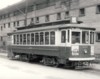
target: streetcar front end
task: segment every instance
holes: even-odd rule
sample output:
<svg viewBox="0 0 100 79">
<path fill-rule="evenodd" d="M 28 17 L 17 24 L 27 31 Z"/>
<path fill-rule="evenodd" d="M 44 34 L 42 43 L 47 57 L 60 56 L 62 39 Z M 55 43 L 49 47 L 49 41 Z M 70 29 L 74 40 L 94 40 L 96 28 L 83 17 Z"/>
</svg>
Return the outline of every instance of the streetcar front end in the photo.
<svg viewBox="0 0 100 79">
<path fill-rule="evenodd" d="M 74 64 L 75 66 L 79 66 L 82 65 L 80 66 L 84 65 L 88 64 L 88 65 L 95 60 L 94 49 L 95 35 L 95 31 L 92 29 L 88 29 L 90 28 L 86 29 L 71 29 L 71 52 L 68 60 L 72 62 L 72 64 Z"/>
</svg>

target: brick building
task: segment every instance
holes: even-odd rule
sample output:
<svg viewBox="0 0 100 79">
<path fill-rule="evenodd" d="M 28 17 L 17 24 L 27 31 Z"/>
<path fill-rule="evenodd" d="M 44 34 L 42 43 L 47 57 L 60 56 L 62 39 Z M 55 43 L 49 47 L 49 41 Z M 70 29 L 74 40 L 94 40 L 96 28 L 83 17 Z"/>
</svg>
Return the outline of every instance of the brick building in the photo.
<svg viewBox="0 0 100 79">
<path fill-rule="evenodd" d="M 42 23 L 51 22 L 59 20 L 70 19 L 68 18 L 75 16 L 76 18 L 77 16 L 79 21 L 83 21 L 83 23 L 96 28 L 96 36 L 95 51 L 96 53 L 100 53 L 99 50 L 100 52 L 100 43 L 99 45 L 100 41 L 100 0 L 26 0 L 8 7 L 4 9 L 0 10 L 0 47 L 5 47 L 6 45 L 7 37 L 7 33 L 11 32 L 15 30 L 16 30 L 17 27 L 25 27 L 25 25 L 29 25 L 33 23 L 38 24 Z M 27 17 L 27 21 L 25 20 Z"/>
</svg>

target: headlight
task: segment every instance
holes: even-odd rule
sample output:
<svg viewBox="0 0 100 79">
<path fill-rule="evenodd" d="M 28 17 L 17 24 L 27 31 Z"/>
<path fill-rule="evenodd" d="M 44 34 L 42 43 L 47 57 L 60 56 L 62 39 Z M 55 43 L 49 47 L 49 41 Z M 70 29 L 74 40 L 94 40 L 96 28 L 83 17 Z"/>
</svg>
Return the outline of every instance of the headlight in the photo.
<svg viewBox="0 0 100 79">
<path fill-rule="evenodd" d="M 84 53 L 87 54 L 88 53 L 87 49 L 84 49 Z"/>
</svg>

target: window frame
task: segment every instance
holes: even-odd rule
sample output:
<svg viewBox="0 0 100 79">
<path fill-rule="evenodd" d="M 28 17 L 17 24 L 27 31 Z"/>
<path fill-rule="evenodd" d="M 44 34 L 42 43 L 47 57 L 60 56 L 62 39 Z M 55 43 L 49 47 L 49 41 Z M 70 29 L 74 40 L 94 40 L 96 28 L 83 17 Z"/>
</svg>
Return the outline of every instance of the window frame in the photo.
<svg viewBox="0 0 100 79">
<path fill-rule="evenodd" d="M 79 16 L 82 16 L 80 17 L 85 16 L 85 11 L 86 13 L 85 8 L 80 8 L 79 11 Z"/>
<path fill-rule="evenodd" d="M 50 43 L 50 32 L 45 32 L 45 45 L 49 45 Z M 46 33 L 48 33 L 47 35 L 46 37 Z"/>
<path fill-rule="evenodd" d="M 90 35 L 89 31 L 90 32 L 89 30 L 85 31 L 87 30 L 82 30 L 82 44 L 91 44 L 90 43 L 90 38 L 89 40 Z M 84 43 L 83 42 L 83 32 L 85 32 L 85 36 L 86 38 Z M 86 33 L 88 33 L 88 37 L 87 38 Z"/>
<path fill-rule="evenodd" d="M 55 45 L 55 35 L 55 31 L 51 31 L 50 34 L 50 45 Z M 52 34 L 53 32 L 54 34 L 54 35 Z"/>
<path fill-rule="evenodd" d="M 44 32 L 40 32 L 40 45 L 44 45 Z M 41 36 L 41 34 L 42 34 L 42 35 Z M 41 40 L 41 38 L 42 38 L 42 39 Z"/>
<path fill-rule="evenodd" d="M 100 5 L 97 5 L 96 8 L 96 14 L 100 14 Z"/>
<path fill-rule="evenodd" d="M 100 37 L 100 33 L 100 32 L 97 32 L 96 35 L 96 42 L 100 42 L 100 38 L 99 36 L 98 38 L 98 33 Z"/>
<path fill-rule="evenodd" d="M 66 43 L 66 33 L 67 33 L 66 30 L 63 30 L 61 31 L 61 43 Z M 63 33 L 64 31 L 65 33 Z M 63 37 L 63 35 L 65 36 Z M 65 34 L 65 35 L 64 34 Z"/>
<path fill-rule="evenodd" d="M 57 20 L 61 20 L 61 13 L 57 13 Z"/>
<path fill-rule="evenodd" d="M 71 33 L 71 44 L 81 44 L 81 39 L 82 41 L 81 34 L 83 32 L 79 31 L 72 30 Z M 75 43 L 77 42 L 73 43 L 73 39 L 72 34 L 73 32 L 79 32 L 80 34 L 79 38 L 79 42 L 77 43 Z M 76 33 L 74 33 L 74 34 L 75 34 Z"/>
</svg>

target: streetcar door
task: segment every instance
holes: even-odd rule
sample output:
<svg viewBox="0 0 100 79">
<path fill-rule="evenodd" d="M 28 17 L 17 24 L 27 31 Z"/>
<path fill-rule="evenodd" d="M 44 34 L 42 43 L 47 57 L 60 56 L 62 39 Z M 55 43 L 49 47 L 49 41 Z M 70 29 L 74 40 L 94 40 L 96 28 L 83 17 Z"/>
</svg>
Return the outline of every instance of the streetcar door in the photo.
<svg viewBox="0 0 100 79">
<path fill-rule="evenodd" d="M 61 46 L 67 47 L 66 46 L 67 42 L 66 44 L 67 40 L 66 42 L 67 37 L 66 30 L 62 30 L 61 33 Z"/>
<path fill-rule="evenodd" d="M 68 30 L 62 30 L 61 33 L 61 45 L 65 47 L 70 46 L 71 42 L 70 44 L 71 40 L 70 42 L 71 37 L 70 33 L 71 35 L 70 31 L 71 33 L 70 29 L 66 29 Z"/>
</svg>

